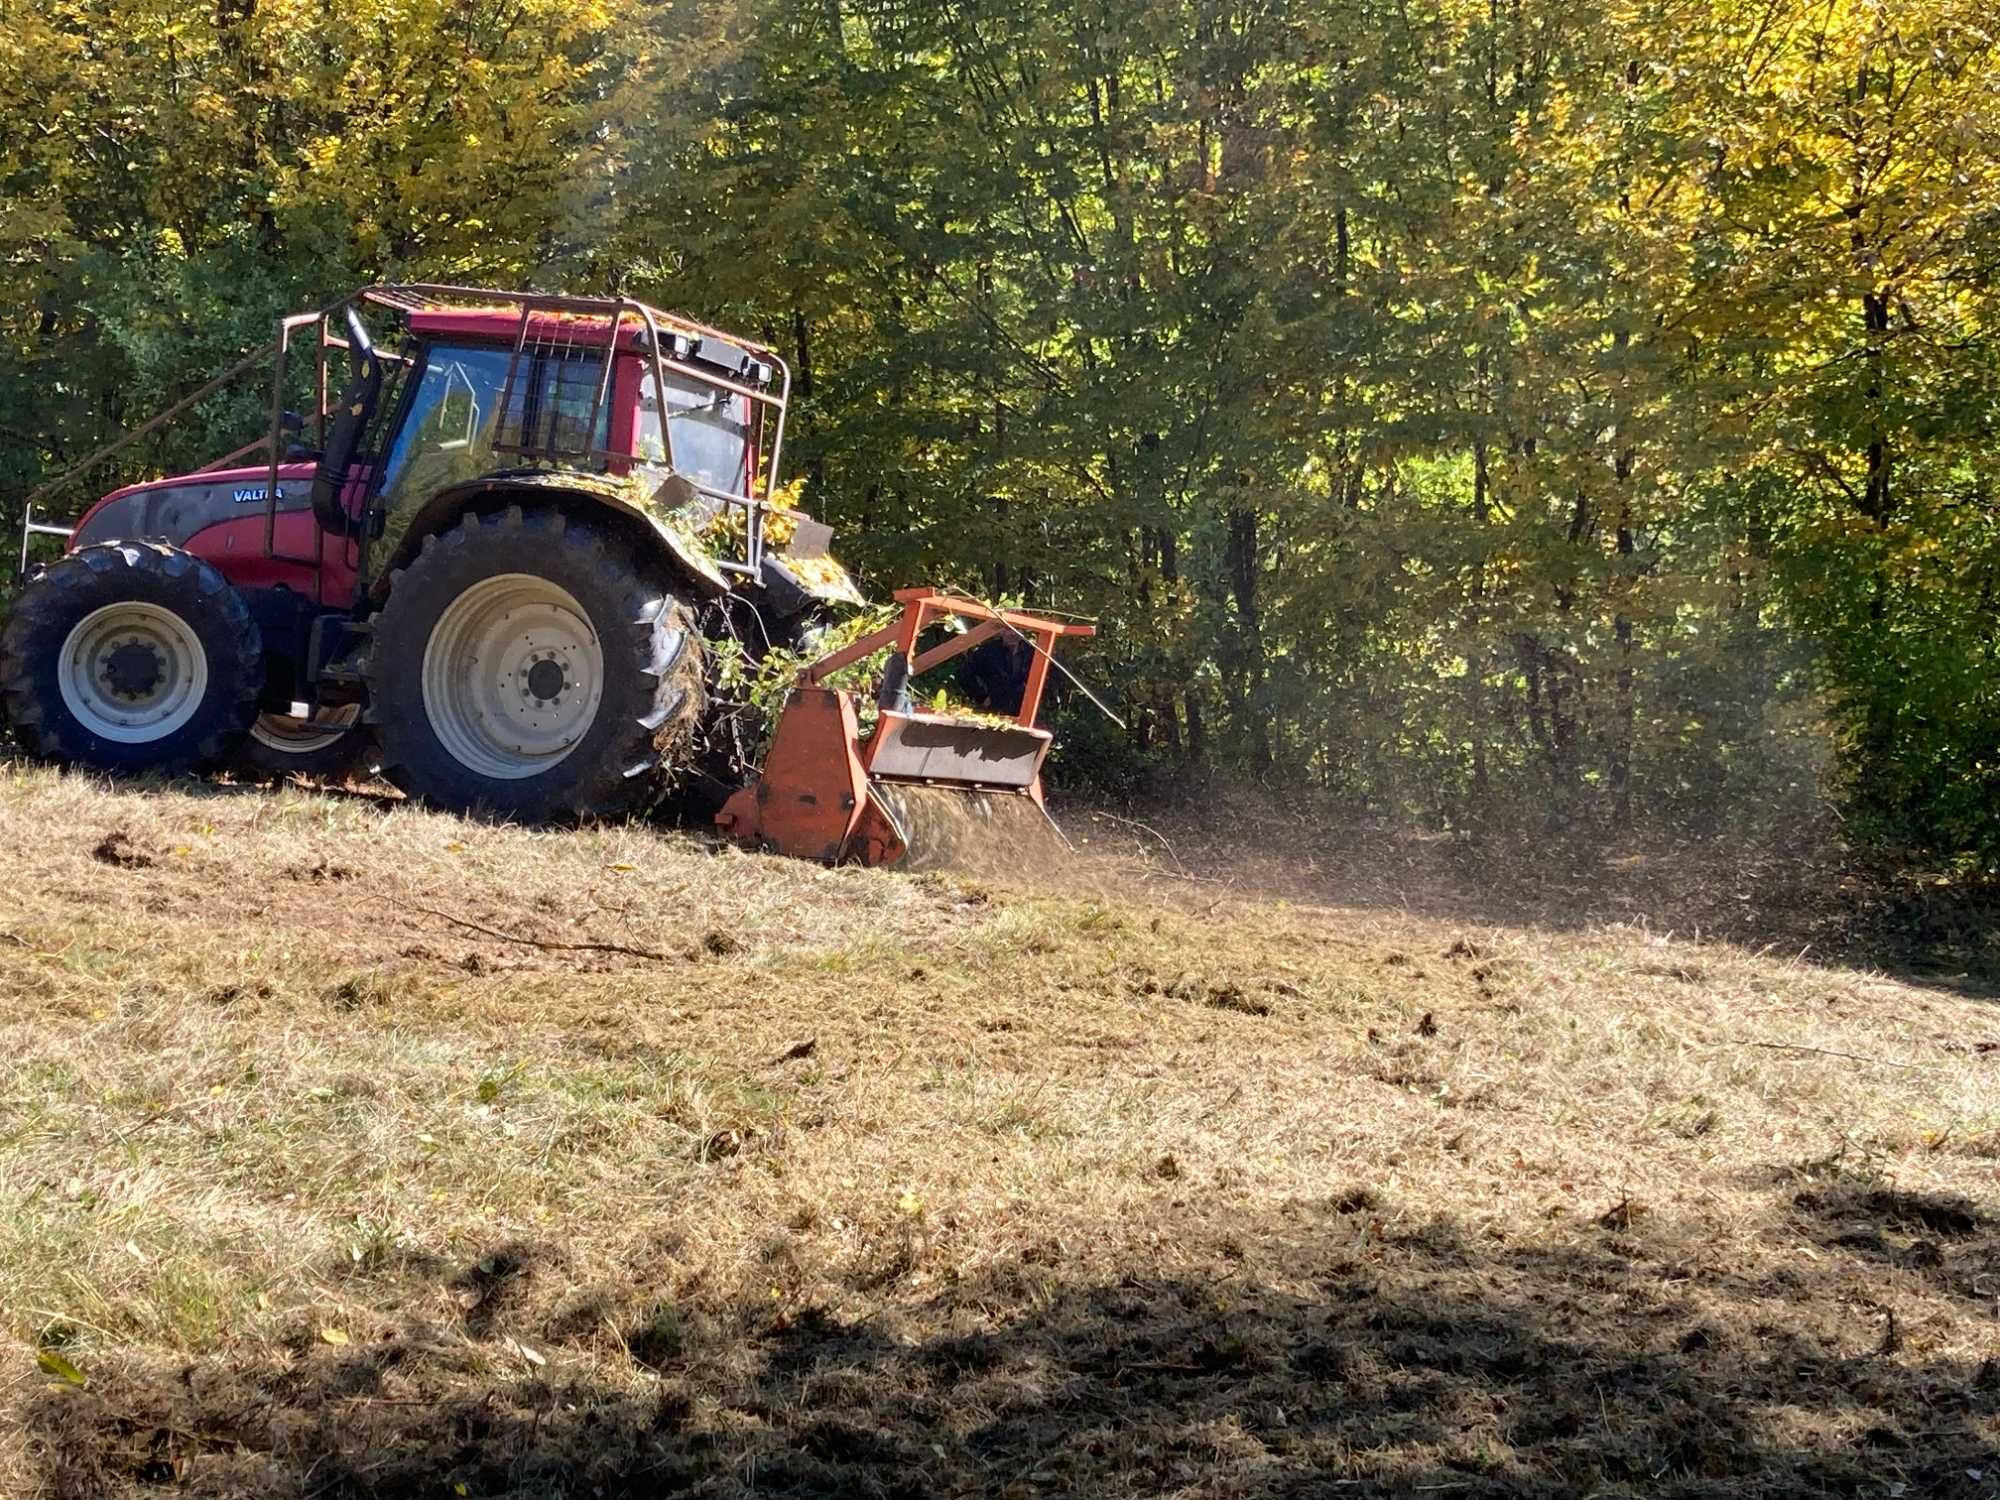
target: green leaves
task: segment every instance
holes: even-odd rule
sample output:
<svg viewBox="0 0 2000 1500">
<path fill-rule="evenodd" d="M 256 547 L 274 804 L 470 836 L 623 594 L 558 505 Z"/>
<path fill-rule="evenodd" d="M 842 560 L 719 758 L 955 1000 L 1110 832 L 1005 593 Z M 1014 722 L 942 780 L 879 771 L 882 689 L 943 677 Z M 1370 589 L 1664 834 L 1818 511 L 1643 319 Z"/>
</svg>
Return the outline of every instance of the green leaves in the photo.
<svg viewBox="0 0 2000 1500">
<path fill-rule="evenodd" d="M 1572 0 L 1521 9 L 1450 0 L 1415 13 L 1379 0 L 1224 10 L 1186 0 L 802 6 L 531 1 L 503 12 L 417 0 L 145 16 L 100 0 L 51 0 L 0 43 L 0 523 L 23 488 L 267 337 L 274 317 L 379 275 L 629 290 L 774 340 L 796 375 L 786 457 L 873 587 L 945 582 L 1102 617 L 1106 628 L 1072 663 L 1130 709 L 1127 739 L 1071 724 L 1063 774 L 1117 781 L 1194 764 L 1304 780 L 1447 825 L 1493 814 L 1662 817 L 1815 779 L 1823 742 L 1798 729 L 1831 704 L 1852 787 L 1898 835 L 1955 847 L 1999 838 L 1980 803 L 1996 744 L 1990 434 L 2000 413 L 1991 275 L 2000 205 L 1993 45 L 1971 0 L 1744 9 L 1698 0 L 1635 8 Z M 256 393 L 214 407 L 101 483 L 188 467 L 247 439 L 261 421 Z"/>
<path fill-rule="evenodd" d="M 38 1369 L 71 1387 L 81 1388 L 87 1385 L 87 1378 L 79 1368 L 63 1354 L 52 1348 L 42 1348 L 37 1351 L 36 1358 Z"/>
</svg>

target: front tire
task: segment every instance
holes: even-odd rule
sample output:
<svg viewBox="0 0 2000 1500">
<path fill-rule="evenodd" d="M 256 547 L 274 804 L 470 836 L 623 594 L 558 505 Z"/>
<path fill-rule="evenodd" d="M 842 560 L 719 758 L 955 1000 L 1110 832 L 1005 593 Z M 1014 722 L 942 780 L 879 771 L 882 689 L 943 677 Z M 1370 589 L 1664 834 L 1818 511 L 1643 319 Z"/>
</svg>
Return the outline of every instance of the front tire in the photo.
<svg viewBox="0 0 2000 1500">
<path fill-rule="evenodd" d="M 416 560 L 393 576 L 387 601 L 376 619 L 364 672 L 370 704 L 365 718 L 380 734 L 382 774 L 412 795 L 435 805 L 532 821 L 629 813 L 659 800 L 677 767 L 702 706 L 703 654 L 691 613 L 658 567 L 645 565 L 609 531 L 550 509 L 512 508 L 496 515 L 468 516 L 448 532 L 427 538 Z"/>
<path fill-rule="evenodd" d="M 0 703 L 20 745 L 37 758 L 115 773 L 176 773 L 214 767 L 235 751 L 255 715 L 264 673 L 261 636 L 240 595 L 213 566 L 178 548 L 159 543 L 117 541 L 80 548 L 46 569 L 25 589 L 0 641 Z"/>
</svg>

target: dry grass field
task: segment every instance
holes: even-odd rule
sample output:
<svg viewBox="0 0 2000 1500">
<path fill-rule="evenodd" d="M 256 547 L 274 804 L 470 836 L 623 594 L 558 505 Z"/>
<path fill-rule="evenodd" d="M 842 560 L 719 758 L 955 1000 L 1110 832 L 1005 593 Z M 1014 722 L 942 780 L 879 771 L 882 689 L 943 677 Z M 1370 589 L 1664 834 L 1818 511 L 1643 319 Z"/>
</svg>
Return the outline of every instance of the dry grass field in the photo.
<svg viewBox="0 0 2000 1500">
<path fill-rule="evenodd" d="M 1971 994 L 1625 924 L 1509 925 L 1137 875 L 1131 860 L 1084 860 L 1042 890 L 995 875 L 894 875 L 785 863 L 642 827 L 545 833 L 470 823 L 352 792 L 118 787 L 0 764 L 0 1492 L 8 1496 L 1297 1495 L 1996 1495 L 2000 1479 L 2000 1014 Z"/>
</svg>

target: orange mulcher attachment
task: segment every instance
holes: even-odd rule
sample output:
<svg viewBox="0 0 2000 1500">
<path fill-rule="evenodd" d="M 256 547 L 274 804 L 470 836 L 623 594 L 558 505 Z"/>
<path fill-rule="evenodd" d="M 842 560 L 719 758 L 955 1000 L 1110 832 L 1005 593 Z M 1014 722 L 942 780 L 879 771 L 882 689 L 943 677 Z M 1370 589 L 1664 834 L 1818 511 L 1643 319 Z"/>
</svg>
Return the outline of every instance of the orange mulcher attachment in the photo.
<svg viewBox="0 0 2000 1500">
<path fill-rule="evenodd" d="M 730 797 L 716 821 L 731 838 L 761 849 L 829 862 L 850 861 L 872 866 L 928 863 L 948 852 L 932 846 L 965 826 L 990 825 L 998 814 L 1020 810 L 1046 826 L 1039 773 L 1053 736 L 1035 724 L 1057 638 L 1095 634 L 1091 625 L 1059 623 L 932 589 L 908 589 L 894 594 L 903 611 L 892 624 L 812 664 L 784 703 L 759 780 Z M 1016 632 L 1034 646 L 1019 710 L 1011 722 L 914 711 L 907 694 L 908 680 L 1000 634 Z M 877 699 L 880 712 L 864 738 L 853 693 L 823 686 L 828 676 L 886 647 L 893 648 Z M 948 615 L 976 622 L 971 629 L 919 653 L 923 631 Z"/>
</svg>

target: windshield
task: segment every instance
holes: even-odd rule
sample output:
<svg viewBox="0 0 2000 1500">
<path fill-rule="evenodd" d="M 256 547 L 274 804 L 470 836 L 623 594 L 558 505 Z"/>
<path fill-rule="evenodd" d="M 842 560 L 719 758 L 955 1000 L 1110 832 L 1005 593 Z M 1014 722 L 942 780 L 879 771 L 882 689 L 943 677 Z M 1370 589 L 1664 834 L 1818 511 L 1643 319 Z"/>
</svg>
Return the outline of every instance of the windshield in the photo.
<svg viewBox="0 0 2000 1500">
<path fill-rule="evenodd" d="M 384 495 L 409 484 L 413 474 L 435 467 L 425 461 L 439 455 L 488 456 L 496 443 L 495 423 L 512 353 L 505 348 L 471 345 L 438 345 L 428 349 L 422 379 L 385 462 Z M 506 432 L 498 438 L 510 448 L 572 456 L 609 446 L 611 402 L 602 403 L 594 442 L 586 438 L 602 365 L 585 350 L 561 355 L 524 355 L 510 405 Z"/>
<path fill-rule="evenodd" d="M 504 385 L 511 351 L 496 348 L 434 347 L 428 352 L 421 380 L 385 460 L 382 492 L 392 510 L 417 477 L 425 490 L 436 489 L 441 470 L 452 466 L 441 458 L 471 458 L 474 453 L 490 451 L 492 418 Z"/>
<path fill-rule="evenodd" d="M 552 451 L 572 456 L 589 447 L 609 448 L 611 401 L 602 403 L 595 444 L 585 441 L 602 361 L 585 350 L 561 355 L 523 355 L 504 430 L 495 433 L 513 351 L 497 346 L 438 344 L 426 350 L 421 378 L 384 462 L 381 495 L 392 546 L 418 507 L 442 488 Z M 496 441 L 507 446 L 496 454 Z"/>
<path fill-rule="evenodd" d="M 749 445 L 748 400 L 674 372 L 666 375 L 673 469 L 699 483 L 734 494 L 746 493 L 749 485 Z M 660 436 L 660 413 L 652 369 L 644 368 L 634 454 L 643 460 L 662 463 L 669 458 Z"/>
</svg>

